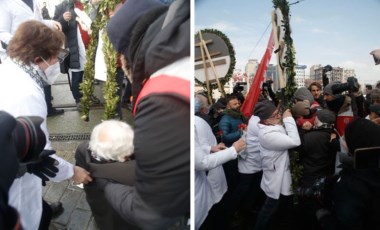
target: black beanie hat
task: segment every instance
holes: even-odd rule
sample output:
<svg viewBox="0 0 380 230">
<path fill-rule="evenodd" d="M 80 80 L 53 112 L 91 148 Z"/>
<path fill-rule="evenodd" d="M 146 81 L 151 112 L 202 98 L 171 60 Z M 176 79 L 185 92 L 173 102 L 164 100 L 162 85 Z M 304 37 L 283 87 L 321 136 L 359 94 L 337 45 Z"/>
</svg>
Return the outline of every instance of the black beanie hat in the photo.
<svg viewBox="0 0 380 230">
<path fill-rule="evenodd" d="M 336 84 L 340 84 L 340 82 L 334 82 L 330 83 L 323 88 L 323 93 L 326 95 L 335 95 L 333 91 L 333 86 L 338 85 Z"/>
<path fill-rule="evenodd" d="M 359 148 L 370 147 L 375 147 L 380 146 L 380 126 L 376 124 L 369 120 L 361 118 L 358 118 L 347 125 L 345 132 L 345 137 L 348 148 L 350 153 L 354 153 L 355 150 Z"/>
<path fill-rule="evenodd" d="M 265 120 L 269 118 L 273 113 L 276 109 L 276 107 L 272 101 L 264 100 L 265 101 L 258 102 L 255 106 L 254 111 L 254 115 L 259 117 L 261 121 L 262 120 Z"/>
<path fill-rule="evenodd" d="M 376 113 L 379 117 L 380 115 L 380 104 L 373 104 L 369 106 L 369 110 L 374 113 Z"/>
<path fill-rule="evenodd" d="M 151 10 L 161 6 L 165 6 L 161 2 L 153 0 L 128 0 L 112 18 L 111 18 L 106 27 L 107 33 L 111 43 L 118 52 L 128 56 L 126 52 L 129 45 L 133 29 L 136 24 L 138 20 Z"/>
<path fill-rule="evenodd" d="M 334 124 L 336 119 L 336 114 L 331 111 L 327 109 L 321 109 L 323 110 L 318 110 L 316 113 L 318 120 L 322 122 L 323 123 L 330 124 Z"/>
</svg>

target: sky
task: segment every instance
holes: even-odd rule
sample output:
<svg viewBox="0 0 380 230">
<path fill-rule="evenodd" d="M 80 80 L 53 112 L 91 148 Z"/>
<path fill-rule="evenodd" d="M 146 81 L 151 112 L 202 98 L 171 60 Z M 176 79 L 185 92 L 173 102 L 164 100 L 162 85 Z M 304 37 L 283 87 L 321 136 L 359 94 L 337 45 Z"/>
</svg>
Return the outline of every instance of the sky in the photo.
<svg viewBox="0 0 380 230">
<path fill-rule="evenodd" d="M 296 59 L 299 65 L 307 65 L 307 75 L 310 67 L 316 64 L 355 69 L 356 76 L 361 84 L 373 84 L 380 80 L 380 65 L 375 66 L 373 58 L 369 53 L 375 49 L 380 49 L 380 0 L 300 0 L 299 3 L 290 6 L 291 19 L 290 23 L 292 32 L 291 36 L 296 50 Z M 260 61 L 266 48 L 271 30 L 271 12 L 273 8 L 272 0 L 196 0 L 194 6 L 194 33 L 204 28 L 220 30 L 228 37 L 234 48 L 236 61 L 235 69 L 240 69 L 244 71 L 248 59 L 256 59 Z M 274 54 L 270 63 L 276 64 Z M 295 0 L 288 3 L 298 2 Z"/>
</svg>

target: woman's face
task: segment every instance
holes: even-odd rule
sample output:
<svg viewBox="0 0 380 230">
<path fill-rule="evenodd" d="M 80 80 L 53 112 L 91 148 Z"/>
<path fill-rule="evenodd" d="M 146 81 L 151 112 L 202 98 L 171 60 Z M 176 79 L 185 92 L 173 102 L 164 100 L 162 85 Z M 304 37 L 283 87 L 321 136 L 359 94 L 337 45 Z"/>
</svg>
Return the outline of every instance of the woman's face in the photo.
<svg viewBox="0 0 380 230">
<path fill-rule="evenodd" d="M 69 51 L 65 49 L 62 48 L 56 56 L 53 56 L 48 59 L 45 59 L 41 57 L 35 59 L 39 62 L 36 62 L 42 70 L 46 70 L 48 67 L 53 65 L 57 63 L 57 62 L 61 63 L 64 62 L 65 58 L 69 55 Z M 40 61 L 41 60 L 43 61 Z"/>
<path fill-rule="evenodd" d="M 56 57 L 52 57 L 50 58 L 46 60 L 45 60 L 41 58 L 43 60 L 40 62 L 36 64 L 43 70 L 46 70 L 48 67 L 53 65 L 57 63 L 58 62 L 58 58 Z"/>
</svg>

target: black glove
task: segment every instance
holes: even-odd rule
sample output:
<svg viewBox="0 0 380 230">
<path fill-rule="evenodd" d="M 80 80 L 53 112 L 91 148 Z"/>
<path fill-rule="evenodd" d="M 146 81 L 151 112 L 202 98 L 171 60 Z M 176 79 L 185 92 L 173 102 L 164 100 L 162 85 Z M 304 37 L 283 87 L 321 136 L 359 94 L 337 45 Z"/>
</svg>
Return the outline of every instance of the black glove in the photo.
<svg viewBox="0 0 380 230">
<path fill-rule="evenodd" d="M 57 167 L 55 166 L 57 161 L 49 155 L 56 153 L 55 152 L 54 150 L 43 150 L 40 155 L 40 161 L 32 163 L 30 163 L 26 165 L 27 169 L 27 173 L 28 172 L 37 176 L 41 178 L 42 182 L 43 187 L 44 186 L 46 185 L 46 181 L 50 181 L 48 177 L 55 177 L 57 172 L 59 171 Z"/>
</svg>

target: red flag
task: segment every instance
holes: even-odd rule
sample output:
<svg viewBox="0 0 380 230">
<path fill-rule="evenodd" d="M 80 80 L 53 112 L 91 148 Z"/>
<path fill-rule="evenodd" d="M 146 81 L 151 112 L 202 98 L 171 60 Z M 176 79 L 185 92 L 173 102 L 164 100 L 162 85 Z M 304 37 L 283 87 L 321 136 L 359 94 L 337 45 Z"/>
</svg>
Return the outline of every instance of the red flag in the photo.
<svg viewBox="0 0 380 230">
<path fill-rule="evenodd" d="M 261 87 L 262 83 L 265 79 L 265 73 L 267 70 L 270 59 L 273 52 L 273 46 L 274 48 L 273 39 L 273 32 L 272 30 L 269 40 L 268 45 L 263 57 L 260 63 L 257 71 L 254 77 L 253 82 L 249 91 L 242 106 L 241 107 L 241 111 L 243 115 L 249 118 L 253 113 L 254 107 L 258 100 L 261 91 Z"/>
</svg>

